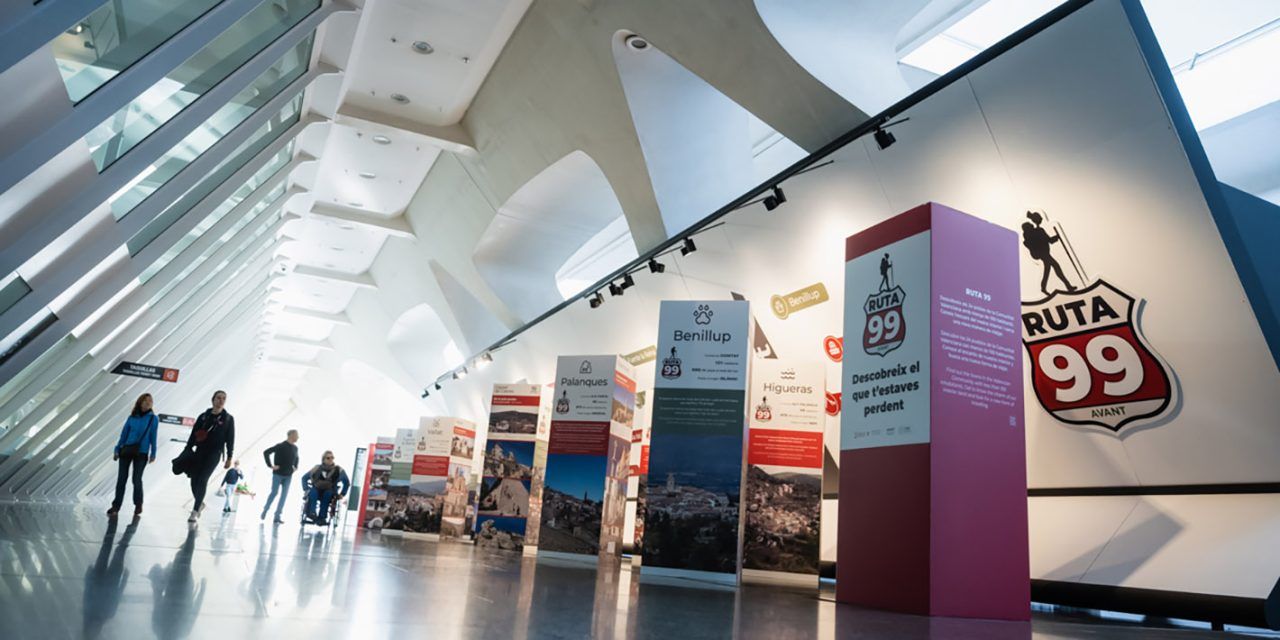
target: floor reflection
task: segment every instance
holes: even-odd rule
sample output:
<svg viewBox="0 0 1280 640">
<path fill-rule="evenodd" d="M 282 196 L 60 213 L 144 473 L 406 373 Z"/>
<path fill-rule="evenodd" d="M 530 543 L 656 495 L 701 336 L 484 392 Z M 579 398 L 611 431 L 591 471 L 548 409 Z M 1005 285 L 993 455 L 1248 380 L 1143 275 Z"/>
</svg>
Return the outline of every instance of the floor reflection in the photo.
<svg viewBox="0 0 1280 640">
<path fill-rule="evenodd" d="M 102 541 L 96 561 L 85 574 L 83 601 L 83 634 L 85 638 L 95 639 L 101 636 L 104 625 L 115 616 L 129 577 L 129 572 L 125 569 L 124 560 L 130 541 L 137 530 L 139 520 L 135 517 L 126 527 L 118 542 L 115 538 L 119 520 L 111 520 Z"/>
<path fill-rule="evenodd" d="M 297 525 L 273 525 L 212 514 L 192 528 L 183 523 L 185 512 L 150 505 L 144 522 L 110 523 L 95 508 L 0 504 L 0 639 L 40 638 L 203 638 L 241 640 L 272 637 L 484 639 L 673 638 L 804 638 L 1021 640 L 1027 638 L 1163 639 L 1191 640 L 1230 637 L 1208 632 L 1100 624 L 1040 615 L 1029 624 L 925 618 L 863 610 L 822 599 L 816 593 L 753 585 L 734 589 L 704 589 L 647 582 L 641 568 L 588 558 L 565 560 L 354 530 L 300 530 Z"/>
<path fill-rule="evenodd" d="M 201 577 L 197 580 L 194 575 L 192 563 L 199 526 L 191 526 L 184 541 L 170 563 L 162 569 L 159 564 L 154 565 L 148 575 L 151 582 L 154 601 L 151 618 L 153 630 L 157 638 L 178 639 L 190 637 L 196 625 L 205 597 L 207 578 Z"/>
</svg>

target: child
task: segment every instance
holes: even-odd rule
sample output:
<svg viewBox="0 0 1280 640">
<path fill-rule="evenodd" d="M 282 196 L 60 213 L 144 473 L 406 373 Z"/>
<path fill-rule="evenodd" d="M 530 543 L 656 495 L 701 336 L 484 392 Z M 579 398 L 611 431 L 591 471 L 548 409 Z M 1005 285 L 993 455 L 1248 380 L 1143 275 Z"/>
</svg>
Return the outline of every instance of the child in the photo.
<svg viewBox="0 0 1280 640">
<path fill-rule="evenodd" d="M 223 513 L 226 514 L 232 512 L 231 506 L 233 497 L 237 490 L 237 486 L 244 476 L 240 469 L 240 462 L 236 460 L 233 467 L 227 471 L 224 477 L 222 491 L 225 499 Z"/>
</svg>

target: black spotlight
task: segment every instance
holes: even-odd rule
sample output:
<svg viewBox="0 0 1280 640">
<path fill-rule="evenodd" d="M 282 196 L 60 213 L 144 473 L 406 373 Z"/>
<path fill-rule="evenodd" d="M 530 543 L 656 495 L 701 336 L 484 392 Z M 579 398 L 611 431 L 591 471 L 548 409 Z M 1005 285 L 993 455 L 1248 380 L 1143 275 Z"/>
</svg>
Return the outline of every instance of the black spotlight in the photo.
<svg viewBox="0 0 1280 640">
<path fill-rule="evenodd" d="M 603 296 L 598 290 L 594 295 L 589 298 L 589 302 L 590 308 L 597 308 L 603 304 L 604 300 Z"/>
<path fill-rule="evenodd" d="M 696 251 L 697 249 L 696 245 L 692 239 L 693 238 L 685 238 L 681 247 L 680 252 L 682 256 L 686 256 Z"/>
<path fill-rule="evenodd" d="M 610 282 L 608 286 L 609 291 L 612 296 L 619 296 L 623 295 L 623 288 L 612 282 Z"/>
<path fill-rule="evenodd" d="M 655 259 L 651 259 L 648 263 L 648 267 L 651 273 L 661 273 L 665 272 L 665 265 L 656 261 Z"/>
<path fill-rule="evenodd" d="M 442 389 L 442 385 L 438 382 L 437 381 L 434 385 L 435 391 L 436 389 L 438 391 Z"/>
<path fill-rule="evenodd" d="M 430 392 L 428 389 L 424 389 L 420 397 L 424 399 L 430 396 Z"/>
<path fill-rule="evenodd" d="M 888 148 L 896 142 L 896 137 L 890 132 L 880 128 L 877 128 L 874 133 L 874 138 L 880 149 L 883 150 Z"/>
<path fill-rule="evenodd" d="M 773 190 L 772 194 L 764 197 L 762 201 L 767 211 L 773 211 L 780 205 L 787 202 L 785 194 L 780 187 L 775 185 L 772 189 Z"/>
<path fill-rule="evenodd" d="M 631 274 L 625 274 L 621 282 L 620 288 L 623 290 L 633 287 L 635 284 L 634 280 Z"/>
</svg>

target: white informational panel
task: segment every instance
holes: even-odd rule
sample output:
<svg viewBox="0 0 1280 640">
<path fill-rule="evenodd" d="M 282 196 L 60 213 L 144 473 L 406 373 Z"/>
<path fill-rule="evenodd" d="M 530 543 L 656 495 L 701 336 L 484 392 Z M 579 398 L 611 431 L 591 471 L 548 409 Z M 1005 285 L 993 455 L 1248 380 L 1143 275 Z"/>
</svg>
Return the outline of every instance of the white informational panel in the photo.
<svg viewBox="0 0 1280 640">
<path fill-rule="evenodd" d="M 926 230 L 850 260 L 846 263 L 845 280 L 851 292 L 845 299 L 842 424 L 841 428 L 841 448 L 847 450 L 929 442 L 930 415 L 931 281 L 931 233 Z"/>
</svg>

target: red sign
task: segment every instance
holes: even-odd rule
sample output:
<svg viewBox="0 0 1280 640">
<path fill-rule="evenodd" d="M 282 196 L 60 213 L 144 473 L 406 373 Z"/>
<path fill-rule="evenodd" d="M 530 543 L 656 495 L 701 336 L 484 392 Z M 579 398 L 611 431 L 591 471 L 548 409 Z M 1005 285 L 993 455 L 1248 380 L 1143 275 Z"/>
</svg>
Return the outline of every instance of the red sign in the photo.
<svg viewBox="0 0 1280 640">
<path fill-rule="evenodd" d="M 492 402 L 492 406 L 539 406 L 541 400 L 540 396 L 521 396 L 493 395 Z"/>
<path fill-rule="evenodd" d="M 461 436 L 465 438 L 475 438 L 476 432 L 473 430 L 458 426 L 454 426 L 453 431 L 454 435 Z"/>
<path fill-rule="evenodd" d="M 748 463 L 754 465 L 769 465 L 814 468 L 821 468 L 823 460 L 822 453 L 822 433 L 767 429 L 751 429 L 749 433 Z"/>
<path fill-rule="evenodd" d="M 835 416 L 839 415 L 842 408 L 842 395 L 838 392 L 825 392 L 826 402 L 826 415 Z"/>
<path fill-rule="evenodd" d="M 448 476 L 449 456 L 431 456 L 415 455 L 413 459 L 412 474 L 423 476 Z"/>
<path fill-rule="evenodd" d="M 636 385 L 635 381 L 620 372 L 615 372 L 615 382 L 620 386 L 633 394 L 636 390 Z"/>
<path fill-rule="evenodd" d="M 843 352 L 843 337 L 827 336 L 824 340 L 824 350 L 827 356 L 834 362 L 842 362 Z"/>
<path fill-rule="evenodd" d="M 607 455 L 610 432 L 610 423 L 589 421 L 558 421 L 552 421 L 548 453 L 556 454 Z"/>
</svg>

